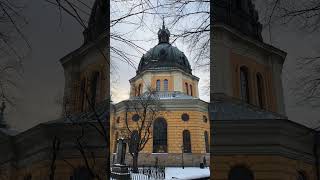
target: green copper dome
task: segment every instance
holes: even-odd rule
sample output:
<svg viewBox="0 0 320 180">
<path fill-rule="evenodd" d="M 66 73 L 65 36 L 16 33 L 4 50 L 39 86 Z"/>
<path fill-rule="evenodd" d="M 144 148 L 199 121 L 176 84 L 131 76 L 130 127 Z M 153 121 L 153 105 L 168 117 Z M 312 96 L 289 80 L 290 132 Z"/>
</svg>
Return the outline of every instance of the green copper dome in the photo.
<svg viewBox="0 0 320 180">
<path fill-rule="evenodd" d="M 147 53 L 143 55 L 141 59 L 138 67 L 137 74 L 140 73 L 145 70 L 163 70 L 176 69 L 180 69 L 190 74 L 191 74 L 191 68 L 188 60 L 184 53 L 181 51 L 176 47 L 172 46 L 169 42 L 170 33 L 168 29 L 165 28 L 164 23 L 162 27 L 163 28 L 158 31 L 158 35 L 159 43 L 154 47 L 150 49 Z"/>
</svg>

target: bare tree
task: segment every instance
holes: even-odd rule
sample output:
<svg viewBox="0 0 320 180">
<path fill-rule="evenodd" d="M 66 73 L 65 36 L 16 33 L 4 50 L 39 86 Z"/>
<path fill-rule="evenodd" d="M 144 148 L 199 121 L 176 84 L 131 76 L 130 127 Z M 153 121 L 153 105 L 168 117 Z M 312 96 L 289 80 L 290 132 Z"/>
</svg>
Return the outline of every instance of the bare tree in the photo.
<svg viewBox="0 0 320 180">
<path fill-rule="evenodd" d="M 129 152 L 132 157 L 133 161 L 132 162 L 133 172 L 138 172 L 138 162 L 139 154 L 145 147 L 151 138 L 152 128 L 153 123 L 158 117 L 160 113 L 161 107 L 161 103 L 157 91 L 151 90 L 149 87 L 149 90 L 142 94 L 126 101 L 125 102 L 125 127 L 120 129 L 115 129 L 116 131 L 118 130 L 123 137 L 128 140 Z M 129 119 L 129 116 L 133 118 Z"/>
<path fill-rule="evenodd" d="M 312 34 L 319 36 L 320 20 L 320 2 L 312 0 L 272 0 L 268 1 L 260 1 L 256 3 L 262 3 L 263 8 L 260 14 L 264 15 L 261 19 L 265 27 L 268 31 L 269 39 L 270 43 L 272 43 L 272 29 L 278 27 L 284 27 L 291 28 L 291 31 L 299 30 L 301 34 L 306 36 Z M 300 57 L 296 66 L 296 72 L 300 75 L 297 80 L 297 86 L 291 90 L 292 94 L 297 98 L 297 103 L 304 105 L 310 105 L 313 107 L 319 107 L 320 89 L 320 81 L 319 77 L 320 71 L 320 55 L 308 55 L 310 56 Z"/>
</svg>

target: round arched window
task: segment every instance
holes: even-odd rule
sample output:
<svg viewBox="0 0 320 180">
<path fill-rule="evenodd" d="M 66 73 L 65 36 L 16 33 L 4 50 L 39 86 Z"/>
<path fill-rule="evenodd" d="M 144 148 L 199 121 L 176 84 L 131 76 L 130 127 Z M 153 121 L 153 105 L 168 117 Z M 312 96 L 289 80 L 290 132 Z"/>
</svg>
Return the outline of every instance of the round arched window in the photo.
<svg viewBox="0 0 320 180">
<path fill-rule="evenodd" d="M 120 117 L 117 117 L 116 123 L 119 123 L 120 121 Z"/>
<path fill-rule="evenodd" d="M 302 171 L 298 171 L 298 173 L 297 180 L 307 180 L 306 174 Z"/>
<path fill-rule="evenodd" d="M 139 121 L 140 117 L 138 114 L 134 114 L 132 117 L 132 120 L 136 122 Z"/>
<path fill-rule="evenodd" d="M 207 123 L 207 119 L 208 120 L 206 116 L 204 114 L 203 117 L 203 122 Z"/>
<path fill-rule="evenodd" d="M 187 113 L 183 113 L 181 116 L 181 119 L 184 121 L 188 121 L 189 119 L 189 115 Z"/>
</svg>

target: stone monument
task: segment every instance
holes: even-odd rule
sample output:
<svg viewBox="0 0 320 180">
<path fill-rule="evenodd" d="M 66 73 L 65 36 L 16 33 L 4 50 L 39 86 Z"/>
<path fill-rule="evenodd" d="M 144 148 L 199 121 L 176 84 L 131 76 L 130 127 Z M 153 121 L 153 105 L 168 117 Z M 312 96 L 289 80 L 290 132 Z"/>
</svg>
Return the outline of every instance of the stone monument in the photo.
<svg viewBox="0 0 320 180">
<path fill-rule="evenodd" d="M 4 111 L 6 107 L 5 102 L 3 101 L 0 107 L 0 128 L 6 128 L 7 126 L 4 120 Z"/>
<path fill-rule="evenodd" d="M 117 142 L 116 160 L 116 163 L 112 165 L 111 173 L 111 177 L 118 180 L 129 180 L 130 178 L 130 174 L 128 170 L 128 166 L 125 163 L 126 147 L 126 143 L 124 139 L 118 139 Z"/>
</svg>

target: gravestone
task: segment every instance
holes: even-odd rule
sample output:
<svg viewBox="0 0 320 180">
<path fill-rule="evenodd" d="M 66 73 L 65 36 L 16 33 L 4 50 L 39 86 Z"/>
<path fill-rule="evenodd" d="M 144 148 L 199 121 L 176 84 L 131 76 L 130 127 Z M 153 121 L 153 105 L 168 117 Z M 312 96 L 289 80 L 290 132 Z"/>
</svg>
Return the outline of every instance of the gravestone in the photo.
<svg viewBox="0 0 320 180">
<path fill-rule="evenodd" d="M 130 174 L 128 171 L 128 167 L 125 163 L 126 147 L 126 143 L 124 139 L 118 139 L 117 142 L 116 158 L 116 162 L 117 163 L 113 164 L 111 171 L 111 177 L 118 180 L 129 180 L 130 178 Z"/>
<path fill-rule="evenodd" d="M 125 143 L 124 139 L 118 139 L 117 145 L 116 158 L 116 164 L 125 164 L 126 147 L 126 141 Z"/>
</svg>

